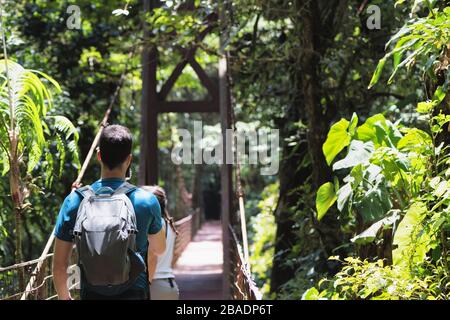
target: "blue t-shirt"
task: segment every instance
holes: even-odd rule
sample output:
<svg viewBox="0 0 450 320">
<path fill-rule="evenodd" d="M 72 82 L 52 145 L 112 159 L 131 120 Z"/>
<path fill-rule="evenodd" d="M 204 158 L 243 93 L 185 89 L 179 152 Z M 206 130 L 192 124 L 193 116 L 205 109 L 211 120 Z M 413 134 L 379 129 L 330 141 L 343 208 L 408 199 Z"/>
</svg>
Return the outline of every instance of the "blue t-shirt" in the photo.
<svg viewBox="0 0 450 320">
<path fill-rule="evenodd" d="M 148 247 L 148 234 L 157 234 L 162 228 L 161 209 L 157 199 L 152 193 L 139 188 L 128 194 L 135 211 L 138 232 L 136 236 L 136 246 L 139 253 L 145 258 Z M 55 237 L 61 240 L 69 242 L 73 242 L 73 231 L 78 210 L 82 200 L 81 194 L 73 192 L 67 196 L 60 210 L 55 229 Z M 124 180 L 117 178 L 103 179 L 97 181 L 91 185 L 94 191 L 104 187 L 109 187 L 115 190 L 123 184 Z M 132 288 L 140 288 L 148 290 L 148 282 L 146 272 L 140 274 Z M 83 283 L 80 284 L 83 290 Z"/>
</svg>

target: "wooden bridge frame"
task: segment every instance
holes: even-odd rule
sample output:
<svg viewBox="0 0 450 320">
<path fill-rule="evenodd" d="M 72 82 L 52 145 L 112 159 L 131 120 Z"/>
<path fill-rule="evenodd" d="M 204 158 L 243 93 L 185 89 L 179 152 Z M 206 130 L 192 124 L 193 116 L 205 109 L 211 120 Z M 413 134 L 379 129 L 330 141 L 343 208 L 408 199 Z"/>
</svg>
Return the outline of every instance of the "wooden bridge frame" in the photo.
<svg viewBox="0 0 450 320">
<path fill-rule="evenodd" d="M 157 87 L 157 75 L 158 51 L 156 46 L 146 45 L 142 54 L 142 63 L 143 67 L 142 76 L 141 127 L 141 148 L 139 180 L 140 185 L 150 185 L 158 183 L 158 114 L 169 112 L 185 113 L 212 112 L 220 113 L 223 141 L 225 141 L 226 129 L 231 129 L 230 101 L 227 78 L 227 66 L 225 57 L 222 53 L 219 62 L 219 81 L 213 81 L 195 59 L 195 53 L 197 49 L 195 45 L 189 48 L 177 48 L 183 55 L 182 60 L 177 64 L 170 76 L 158 92 Z M 230 235 L 229 231 L 230 215 L 232 208 L 232 164 L 226 164 L 225 158 L 227 153 L 232 151 L 224 142 L 223 159 L 221 170 L 221 216 L 223 243 L 223 296 L 226 300 L 231 296 L 229 275 L 230 271 Z M 193 69 L 203 85 L 207 90 L 212 100 L 196 101 L 166 101 L 167 97 L 183 70 L 189 64 Z M 214 28 L 214 25 L 217 21 L 217 15 L 211 14 L 205 29 L 201 31 L 197 37 L 197 42 L 201 42 Z M 144 0 L 144 12 L 148 13 L 160 5 L 160 0 Z M 144 29 L 144 38 L 149 39 L 151 35 L 148 27 Z"/>
</svg>

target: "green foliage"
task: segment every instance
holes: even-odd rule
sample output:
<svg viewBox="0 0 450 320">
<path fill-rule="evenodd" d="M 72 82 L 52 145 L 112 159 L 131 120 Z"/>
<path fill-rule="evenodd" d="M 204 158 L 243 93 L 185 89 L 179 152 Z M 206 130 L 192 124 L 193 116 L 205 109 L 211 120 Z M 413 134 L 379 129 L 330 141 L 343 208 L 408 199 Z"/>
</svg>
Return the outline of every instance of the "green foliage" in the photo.
<svg viewBox="0 0 450 320">
<path fill-rule="evenodd" d="M 332 126 L 330 130 L 326 141 L 323 146 L 323 151 L 326 158 L 327 163 L 330 164 L 334 159 L 343 149 L 349 145 L 351 139 L 351 135 L 350 135 L 348 130 L 350 126 L 350 122 L 344 119 L 342 119 Z"/>
<path fill-rule="evenodd" d="M 336 202 L 337 198 L 334 185 L 331 183 L 326 183 L 320 187 L 317 193 L 316 201 L 317 215 L 317 219 L 320 221 L 325 214 L 332 205 Z"/>
<path fill-rule="evenodd" d="M 369 85 L 369 88 L 373 87 L 379 80 L 383 69 L 388 59 L 392 59 L 393 63 L 393 69 L 387 84 L 392 84 L 399 70 L 403 68 L 410 70 L 416 65 L 420 66 L 421 71 L 424 75 L 436 82 L 437 78 L 443 78 L 442 83 L 435 88 L 433 98 L 433 106 L 442 102 L 447 94 L 449 83 L 449 75 L 446 61 L 448 57 L 448 46 L 450 39 L 448 32 L 450 17 L 450 7 L 441 8 L 435 8 L 436 1 L 415 1 L 412 9 L 412 13 L 416 13 L 420 10 L 420 5 L 425 4 L 428 11 L 428 15 L 424 17 L 417 16 L 406 23 L 390 40 L 385 46 L 392 48 L 379 62 L 375 72 Z M 419 105 L 419 110 L 424 110 L 423 107 L 430 108 L 431 104 L 427 102 L 427 104 Z M 397 5 L 405 1 L 397 1 Z"/>
<path fill-rule="evenodd" d="M 357 119 L 354 123 L 356 133 L 348 136 L 350 140 L 345 157 L 335 162 L 332 167 L 335 172 L 340 174 L 343 172 L 347 173 L 342 184 L 336 192 L 337 196 L 337 206 L 339 211 L 360 216 L 364 222 L 374 222 L 383 218 L 396 202 L 402 202 L 402 193 L 407 192 L 410 185 L 404 183 L 404 173 L 414 171 L 410 164 L 407 154 L 402 153 L 396 146 L 403 137 L 398 128 L 380 114 L 369 118 L 362 126 L 357 127 Z M 318 191 L 317 206 L 321 218 L 330 206 L 324 207 Z M 398 190 L 400 186 L 405 189 L 396 194 L 388 189 L 394 187 Z M 333 139 L 332 130 L 330 130 L 326 144 Z M 321 187 L 319 191 L 326 186 L 330 186 L 330 182 Z"/>
<path fill-rule="evenodd" d="M 345 172 L 342 185 L 337 191 L 337 209 L 344 213 L 361 217 L 364 223 L 377 223 L 368 230 L 370 235 L 375 230 L 380 230 L 380 221 L 392 213 L 391 209 L 401 210 L 408 210 L 411 201 L 420 196 L 429 175 L 429 167 L 430 159 L 439 162 L 447 161 L 446 151 L 442 147 L 433 150 L 433 142 L 437 133 L 441 132 L 443 127 L 448 121 L 447 117 L 438 116 L 431 118 L 431 131 L 435 128 L 436 133 L 429 134 L 416 128 L 406 128 L 392 123 L 381 115 L 377 115 L 370 118 L 362 125 L 356 129 L 357 133 L 351 141 L 347 153 L 343 159 L 334 163 L 333 169 L 339 177 Z M 325 211 L 323 205 L 324 193 L 321 189 L 328 187 L 328 191 L 333 184 L 329 183 L 322 186 L 318 193 L 317 204 L 321 214 Z M 438 188 L 445 191 L 446 185 L 442 184 Z"/>
<path fill-rule="evenodd" d="M 53 107 L 51 91 L 47 88 L 42 79 L 46 80 L 56 88 L 57 92 L 61 90 L 59 84 L 45 73 L 26 69 L 11 60 L 8 61 L 9 81 L 11 92 L 12 114 L 10 114 L 10 101 L 5 69 L 5 60 L 0 60 L 0 71 L 3 82 L 0 93 L 0 112 L 1 118 L 0 131 L 3 150 L 0 155 L 2 165 L 2 174 L 5 175 L 9 170 L 9 163 L 11 146 L 9 144 L 10 140 L 8 134 L 11 129 L 9 125 L 11 120 L 15 123 L 15 127 L 19 134 L 18 153 L 23 159 L 27 174 L 31 174 L 38 164 L 45 170 L 47 177 L 47 182 L 51 182 L 53 176 L 54 162 L 51 155 L 45 157 L 45 161 L 41 162 L 44 152 L 51 150 L 51 145 L 54 140 L 58 151 L 57 155 L 60 161 L 60 174 L 62 173 L 65 156 L 65 149 L 64 142 L 69 143 L 67 148 L 70 152 L 76 165 L 78 161 L 77 149 L 78 133 L 74 126 L 66 117 L 50 115 Z M 55 130 L 50 130 L 51 126 Z"/>
<path fill-rule="evenodd" d="M 423 262 L 429 249 L 427 246 L 430 236 L 428 232 L 424 232 L 422 223 L 426 216 L 427 210 L 426 205 L 421 202 L 414 202 L 406 213 L 398 227 L 395 233 L 393 244 L 398 247 L 393 252 L 393 262 L 398 265 L 403 264 L 419 263 Z M 414 247 L 410 245 L 414 242 Z"/>
<path fill-rule="evenodd" d="M 255 277 L 255 280 L 263 295 L 267 295 L 270 288 L 270 278 L 272 261 L 274 253 L 274 247 L 276 228 L 274 212 L 278 199 L 279 183 L 274 183 L 265 187 L 262 193 L 262 199 L 257 206 L 260 211 L 257 215 L 253 216 L 250 220 L 250 224 L 253 236 L 252 236 L 250 248 L 250 261 L 252 268 L 252 272 Z"/>
<path fill-rule="evenodd" d="M 343 264 L 341 270 L 331 279 L 322 279 L 317 285 L 304 293 L 303 299 L 448 299 L 450 293 L 449 282 L 448 232 L 450 227 L 448 216 L 449 204 L 449 152 L 448 141 L 442 141 L 442 134 L 447 130 L 450 119 L 446 110 L 449 79 L 448 64 L 448 33 L 450 8 L 435 1 L 417 1 L 413 2 L 411 14 L 416 16 L 395 34 L 387 44 L 391 49 L 380 61 L 372 77 L 369 87 L 374 86 L 379 80 L 388 60 L 393 59 L 393 67 L 388 83 L 392 83 L 399 70 L 405 68 L 411 71 L 416 64 L 420 67 L 430 99 L 419 103 L 416 110 L 428 123 L 428 129 L 424 131 L 416 127 L 407 128 L 398 123 L 391 123 L 383 114 L 376 114 L 356 129 L 356 135 L 352 136 L 347 152 L 342 159 L 332 164 L 336 179 L 345 183 L 337 191 L 337 207 L 342 216 L 342 228 L 355 234 L 351 240 L 356 246 L 356 255 L 373 245 L 377 246 L 377 254 L 368 255 L 370 259 L 348 257 L 343 260 L 331 258 Z M 406 1 L 397 1 L 397 6 Z"/>
<path fill-rule="evenodd" d="M 422 266 L 423 269 L 420 276 L 413 276 L 406 270 L 398 266 L 391 266 L 387 265 L 381 260 L 371 262 L 357 258 L 348 257 L 342 261 L 337 257 L 332 257 L 332 259 L 339 260 L 343 265 L 342 269 L 331 279 L 324 279 L 319 282 L 318 287 L 322 289 L 312 288 L 304 293 L 302 299 L 307 300 L 359 300 L 363 299 L 380 300 L 422 300 L 427 299 L 431 300 L 440 299 L 447 300 L 450 294 L 445 280 L 448 276 L 431 264 L 427 263 Z"/>
<path fill-rule="evenodd" d="M 349 258 L 345 258 L 345 266 L 333 279 L 327 289 L 319 292 L 316 287 L 304 293 L 303 299 L 427 299 L 436 298 L 445 299 L 449 293 L 449 287 L 440 285 L 448 278 L 447 232 L 450 228 L 450 221 L 447 217 L 450 200 L 450 192 L 449 171 L 446 166 L 450 163 L 448 147 L 434 145 L 437 136 L 448 124 L 450 117 L 440 114 L 430 118 L 430 134 L 416 128 L 406 128 L 388 121 L 381 115 L 374 116 L 356 129 L 357 133 L 351 141 L 344 159 L 334 162 L 333 169 L 336 174 L 336 179 L 343 176 L 343 184 L 337 191 L 337 209 L 345 216 L 353 216 L 356 222 L 356 229 L 369 225 L 367 229 L 350 240 L 359 247 L 372 243 L 388 249 L 390 244 L 382 241 L 383 230 L 392 230 L 393 235 L 392 266 L 384 265 L 383 260 L 372 262 Z M 329 182 L 326 186 L 333 187 Z M 318 191 L 318 205 L 320 199 Z"/>
<path fill-rule="evenodd" d="M 397 123 L 392 123 L 380 114 L 370 118 L 362 125 L 356 128 L 356 133 L 352 138 L 343 159 L 336 161 L 332 166 L 338 180 L 342 179 L 343 183 L 337 191 L 337 208 L 344 217 L 353 217 L 355 229 L 349 229 L 352 233 L 366 225 L 365 231 L 354 236 L 351 240 L 356 246 L 363 247 L 373 243 L 385 250 L 390 250 L 390 243 L 383 241 L 384 230 L 392 230 L 392 265 L 388 265 L 381 259 L 374 262 L 351 258 L 343 259 L 344 267 L 330 280 L 323 279 L 316 288 L 312 288 L 304 293 L 303 299 L 447 299 L 450 292 L 447 284 L 449 263 L 447 243 L 450 221 L 447 217 L 450 203 L 450 186 L 448 165 L 450 161 L 448 146 L 436 145 L 437 137 L 447 126 L 450 121 L 450 117 L 444 114 L 430 115 L 431 108 L 428 103 L 419 103 L 418 110 L 429 115 L 429 133 L 416 128 L 406 128 Z M 329 283 L 323 291 L 318 290 L 325 283 Z"/>
</svg>

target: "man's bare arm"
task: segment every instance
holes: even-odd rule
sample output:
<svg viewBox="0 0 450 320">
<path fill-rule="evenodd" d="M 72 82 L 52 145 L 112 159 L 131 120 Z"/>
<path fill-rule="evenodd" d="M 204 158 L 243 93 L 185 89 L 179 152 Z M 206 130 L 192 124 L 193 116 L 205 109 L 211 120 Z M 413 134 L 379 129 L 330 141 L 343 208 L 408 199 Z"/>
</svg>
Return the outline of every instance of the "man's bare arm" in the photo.
<svg viewBox="0 0 450 320">
<path fill-rule="evenodd" d="M 154 277 L 154 275 L 156 270 L 157 262 L 158 257 L 156 255 L 149 251 L 148 254 L 147 262 L 148 270 L 148 279 L 149 283 L 151 283 Z"/>
<path fill-rule="evenodd" d="M 67 286 L 67 280 L 68 278 L 67 271 L 69 264 L 69 260 L 72 252 L 73 244 L 72 242 L 63 241 L 55 238 L 55 244 L 53 262 L 53 279 L 54 283 L 58 296 L 59 300 L 70 300 L 71 298 L 70 293 Z"/>
</svg>

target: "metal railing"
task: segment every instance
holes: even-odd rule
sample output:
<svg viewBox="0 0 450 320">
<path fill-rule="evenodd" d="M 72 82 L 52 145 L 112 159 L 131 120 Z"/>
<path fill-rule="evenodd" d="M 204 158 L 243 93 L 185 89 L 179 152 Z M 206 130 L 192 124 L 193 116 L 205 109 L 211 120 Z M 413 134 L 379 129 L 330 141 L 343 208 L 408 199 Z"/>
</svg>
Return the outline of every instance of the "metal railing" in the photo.
<svg viewBox="0 0 450 320">
<path fill-rule="evenodd" d="M 53 253 L 50 252 L 53 246 L 54 237 L 51 237 L 47 243 L 45 249 L 40 258 L 8 267 L 4 268 L 0 268 L 0 300 L 47 300 L 56 299 L 57 295 L 53 283 L 52 267 Z M 231 298 L 235 300 L 260 300 L 262 296 L 259 290 L 256 286 L 244 263 L 242 248 L 232 227 L 229 225 L 230 239 L 230 268 Z M 186 217 L 175 222 L 179 234 L 176 239 L 174 251 L 173 264 L 174 265 L 200 228 L 200 215 L 198 209 Z M 79 282 L 73 281 L 70 285 L 70 290 L 73 298 L 79 297 Z M 27 285 L 25 291 L 19 290 L 19 273 L 24 271 Z M 69 279 L 74 267 L 76 269 L 76 254 L 74 249 L 71 259 L 71 265 L 68 271 Z"/>
<path fill-rule="evenodd" d="M 41 256 L 41 258 L 4 268 L 0 268 L 0 300 L 36 300 L 53 299 L 57 298 L 56 291 L 53 285 L 52 267 L 53 257 L 53 253 L 49 253 L 44 256 Z M 19 273 L 23 271 L 25 275 L 25 280 L 28 284 L 24 291 L 19 290 L 19 284 L 18 283 Z M 72 284 L 70 290 L 73 297 L 78 297 L 79 282 Z M 75 253 L 73 253 L 71 259 L 71 264 L 69 268 L 69 274 L 71 274 L 74 267 L 76 267 Z"/>
<path fill-rule="evenodd" d="M 231 225 L 229 225 L 230 239 L 230 273 L 231 295 L 232 300 L 262 300 L 262 295 L 257 287 L 254 282 L 251 275 L 246 267 L 244 263 L 244 259 L 242 251 L 242 247 L 239 242 L 237 237 Z"/>
<path fill-rule="evenodd" d="M 174 254 L 172 262 L 172 266 L 175 266 L 179 258 L 189 243 L 190 243 L 200 227 L 200 215 L 198 209 L 191 214 L 184 218 L 180 220 L 175 222 L 175 225 L 179 233 L 175 241 Z"/>
<path fill-rule="evenodd" d="M 52 267 L 53 255 L 50 251 L 53 249 L 54 238 L 53 234 L 48 240 L 43 252 L 40 258 L 30 261 L 14 265 L 4 268 L 0 268 L 0 300 L 46 300 L 57 299 L 57 295 L 53 283 Z M 174 222 L 179 232 L 175 244 L 173 265 L 174 265 L 186 247 L 195 235 L 200 227 L 200 219 L 198 210 L 182 219 Z M 70 285 L 69 289 L 73 298 L 79 297 L 79 282 L 74 281 Z M 69 280 L 73 270 L 76 266 L 77 259 L 75 250 L 72 251 L 71 264 L 68 271 Z M 27 283 L 25 290 L 20 290 L 19 283 L 19 275 L 22 271 L 25 275 L 25 283 Z"/>
</svg>

